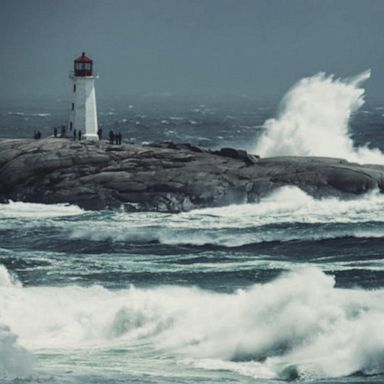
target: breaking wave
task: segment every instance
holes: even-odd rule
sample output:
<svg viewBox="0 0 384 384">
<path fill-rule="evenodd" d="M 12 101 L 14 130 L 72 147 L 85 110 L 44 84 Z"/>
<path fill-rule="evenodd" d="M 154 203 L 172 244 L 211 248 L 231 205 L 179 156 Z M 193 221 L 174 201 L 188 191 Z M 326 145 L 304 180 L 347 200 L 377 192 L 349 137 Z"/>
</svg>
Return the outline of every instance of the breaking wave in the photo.
<svg viewBox="0 0 384 384">
<path fill-rule="evenodd" d="M 9 326 L 0 323 L 0 379 L 7 380 L 30 375 L 32 371 L 32 355 L 18 343 L 18 338 L 16 334 L 12 332 Z M 0 265 L 0 292 L 4 288 L 18 289 L 20 285 L 8 272 L 4 266 Z M 1 320 L 4 313 L 4 309 L 3 306 L 0 306 L 0 316 Z"/>
<path fill-rule="evenodd" d="M 115 213 L 112 221 L 93 221 L 91 228 L 83 222 L 71 223 L 70 235 L 71 239 L 85 239 L 97 241 L 106 240 L 140 243 L 157 242 L 170 245 L 185 244 L 200 246 L 209 244 L 228 247 L 238 247 L 244 245 L 269 241 L 312 240 L 329 239 L 341 237 L 384 237 L 384 219 L 382 215 L 384 208 L 384 195 L 375 191 L 353 200 L 341 200 L 337 198 L 315 199 L 296 187 L 282 187 L 256 204 L 235 205 L 219 208 L 207 208 L 179 214 L 169 215 L 150 213 L 127 214 Z M 322 225 L 321 232 L 317 227 Z"/>
<path fill-rule="evenodd" d="M 7 218 L 37 219 L 42 219 L 54 217 L 61 217 L 77 215 L 84 213 L 82 209 L 77 206 L 65 204 L 53 204 L 49 205 L 45 204 L 34 203 L 16 202 L 11 201 L 7 204 L 1 204 L 0 215 L 0 219 Z"/>
<path fill-rule="evenodd" d="M 384 337 L 381 329 L 384 319 L 384 290 L 373 291 L 337 289 L 333 278 L 316 269 L 301 269 L 283 275 L 269 283 L 259 284 L 227 294 L 185 287 L 161 287 L 149 289 L 139 289 L 135 288 L 113 291 L 97 286 L 84 288 L 76 286 L 22 288 L 7 284 L 0 287 L 0 303 L 2 321 L 20 336 L 20 342 L 31 350 L 107 348 L 114 346 L 125 347 L 144 344 L 158 352 L 171 354 L 181 363 L 208 369 L 224 369 L 259 378 L 338 377 L 355 373 L 374 374 L 384 372 Z M 4 329 L 0 328 L 1 349 L 6 348 L 7 360 L 1 360 L 0 365 L 12 358 L 12 363 L 26 360 L 26 352 L 15 345 L 8 332 L 3 336 Z"/>
<path fill-rule="evenodd" d="M 337 79 L 322 73 L 301 80 L 286 94 L 281 103 L 279 117 L 267 120 L 264 124 L 265 131 L 256 143 L 255 153 L 264 156 L 296 155 L 303 156 L 322 156 L 342 158 L 359 163 L 384 163 L 384 155 L 379 149 L 371 149 L 366 146 L 356 148 L 350 136 L 349 122 L 352 116 L 364 103 L 364 90 L 361 85 L 370 77 L 370 71 L 366 71 L 353 78 L 347 79 Z"/>
</svg>

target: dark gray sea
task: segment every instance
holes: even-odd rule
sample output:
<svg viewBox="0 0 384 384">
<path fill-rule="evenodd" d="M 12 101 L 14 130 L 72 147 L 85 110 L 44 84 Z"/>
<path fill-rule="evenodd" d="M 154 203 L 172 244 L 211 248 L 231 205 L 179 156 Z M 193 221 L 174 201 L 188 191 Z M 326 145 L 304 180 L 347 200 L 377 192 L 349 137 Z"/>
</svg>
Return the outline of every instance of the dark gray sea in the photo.
<svg viewBox="0 0 384 384">
<path fill-rule="evenodd" d="M 52 206 L 15 202 L 0 206 L 0 383 L 114 384 L 121 383 L 250 383 L 267 384 L 295 381 L 306 383 L 384 383 L 384 196 L 377 191 L 345 201 L 334 198 L 316 200 L 299 189 L 287 185 L 258 203 L 198 210 L 177 214 L 112 211 L 86 212 L 75 206 L 56 205 Z M 317 104 L 318 88 L 329 83 L 331 94 L 339 92 L 340 84 L 331 79 L 319 77 L 314 90 L 299 88 L 306 97 L 302 100 L 298 94 L 288 94 L 281 104 L 242 97 L 230 99 L 181 100 L 174 96 L 124 98 L 99 102 L 99 120 L 105 134 L 111 129 L 122 132 L 124 140 L 137 143 L 164 140 L 187 142 L 211 148 L 230 146 L 268 155 L 266 140 L 280 130 L 280 141 L 287 152 L 297 150 L 297 154 L 315 154 L 317 148 L 331 151 L 336 144 L 341 155 L 363 161 L 375 155 L 379 163 L 384 149 L 384 104 L 372 102 L 363 103 L 356 84 L 347 84 L 343 94 L 333 100 L 326 89 L 319 89 L 324 98 Z M 51 99 L 25 103 L 3 103 L 0 107 L 0 137 L 31 137 L 37 128 L 46 137 L 65 121 L 68 110 L 65 101 Z M 314 114 L 304 101 L 308 98 L 322 109 Z M 338 105 L 342 97 L 351 98 Z"/>
</svg>

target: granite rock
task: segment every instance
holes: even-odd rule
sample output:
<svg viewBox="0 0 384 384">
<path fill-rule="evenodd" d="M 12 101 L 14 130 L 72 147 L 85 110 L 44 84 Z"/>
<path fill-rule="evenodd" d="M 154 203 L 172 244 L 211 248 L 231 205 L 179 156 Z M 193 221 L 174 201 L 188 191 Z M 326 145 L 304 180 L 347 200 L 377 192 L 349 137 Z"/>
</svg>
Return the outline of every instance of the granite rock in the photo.
<svg viewBox="0 0 384 384">
<path fill-rule="evenodd" d="M 296 186 L 315 197 L 334 196 L 349 198 L 374 189 L 384 190 L 384 165 L 360 165 L 340 159 L 320 157 L 290 157 L 260 158 L 243 150 L 224 148 L 218 151 L 211 151 L 187 144 L 157 143 L 145 146 L 125 144 L 119 146 L 101 142 L 93 143 L 49 138 L 41 140 L 17 139 L 0 139 L 0 203 L 8 200 L 47 203 L 65 203 L 76 204 L 86 209 L 109 209 L 123 207 L 128 210 L 145 210 L 175 212 L 211 206 L 222 206 L 236 203 L 257 202 L 276 188 L 288 185 Z"/>
</svg>

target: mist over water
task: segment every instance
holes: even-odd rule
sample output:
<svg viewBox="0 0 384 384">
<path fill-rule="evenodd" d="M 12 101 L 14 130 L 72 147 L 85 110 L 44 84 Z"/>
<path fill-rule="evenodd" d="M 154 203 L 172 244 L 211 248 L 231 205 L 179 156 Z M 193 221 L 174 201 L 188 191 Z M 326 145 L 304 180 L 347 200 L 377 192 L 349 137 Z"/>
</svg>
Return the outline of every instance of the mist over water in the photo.
<svg viewBox="0 0 384 384">
<path fill-rule="evenodd" d="M 302 79 L 288 91 L 281 102 L 278 117 L 267 120 L 264 125 L 265 131 L 258 140 L 254 151 L 263 157 L 293 155 L 302 156 L 323 156 L 341 158 L 354 162 L 384 164 L 384 155 L 379 149 L 370 149 L 367 145 L 355 147 L 351 136 L 350 121 L 353 116 L 364 105 L 364 93 L 363 84 L 370 78 L 370 71 L 366 71 L 355 77 L 347 79 L 341 79 L 321 73 L 311 77 Z"/>
</svg>

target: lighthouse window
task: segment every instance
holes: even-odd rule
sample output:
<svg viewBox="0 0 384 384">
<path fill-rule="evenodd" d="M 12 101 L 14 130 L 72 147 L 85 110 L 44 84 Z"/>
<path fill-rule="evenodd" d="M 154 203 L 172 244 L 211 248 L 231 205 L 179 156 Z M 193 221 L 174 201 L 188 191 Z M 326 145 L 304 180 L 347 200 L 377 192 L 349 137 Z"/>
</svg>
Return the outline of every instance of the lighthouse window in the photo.
<svg viewBox="0 0 384 384">
<path fill-rule="evenodd" d="M 74 108 L 75 104 L 73 102 L 72 104 L 72 110 L 74 110 Z"/>
<path fill-rule="evenodd" d="M 73 92 L 76 92 L 76 84 L 74 84 L 73 87 Z"/>
</svg>

